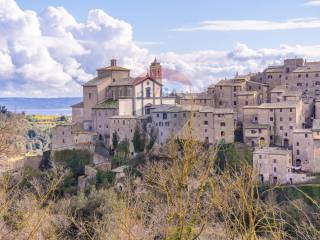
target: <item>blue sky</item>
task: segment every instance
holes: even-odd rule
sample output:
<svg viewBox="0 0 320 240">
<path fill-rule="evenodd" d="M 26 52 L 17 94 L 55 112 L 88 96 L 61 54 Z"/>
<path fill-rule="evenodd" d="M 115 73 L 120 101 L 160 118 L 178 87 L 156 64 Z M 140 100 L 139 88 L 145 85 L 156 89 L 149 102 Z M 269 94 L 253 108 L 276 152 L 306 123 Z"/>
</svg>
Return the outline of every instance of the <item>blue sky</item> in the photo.
<svg viewBox="0 0 320 240">
<path fill-rule="evenodd" d="M 258 20 L 285 21 L 289 19 L 319 17 L 320 13 L 320 6 L 305 6 L 306 1 L 302 0 L 270 0 L 266 1 L 256 0 L 209 0 L 193 1 L 189 0 L 181 1 L 164 0 L 158 1 L 149 1 L 141 0 L 137 1 L 127 0 L 110 0 L 106 1 L 100 0 L 89 0 L 91 1 L 77 0 L 18 0 L 19 5 L 25 9 L 32 9 L 40 13 L 49 6 L 62 6 L 66 9 L 79 21 L 84 21 L 87 17 L 88 11 L 95 8 L 102 9 L 115 18 L 122 19 L 130 23 L 134 30 L 134 39 L 143 42 L 153 42 L 158 44 L 149 44 L 148 48 L 157 53 L 165 51 L 171 51 L 182 52 L 207 49 L 225 50 L 229 49 L 238 42 L 246 43 L 254 48 L 271 47 L 276 47 L 280 44 L 317 44 L 320 36 L 320 29 L 268 31 L 262 32 L 251 31 L 219 32 L 175 32 L 170 30 L 178 27 L 194 25 L 201 21 L 212 20 Z"/>
<path fill-rule="evenodd" d="M 225 78 L 233 77 L 236 73 L 243 74 L 261 71 L 268 65 L 279 64 L 286 58 L 301 57 L 311 60 L 320 60 L 320 0 L 210 0 L 193 1 L 189 0 L 134 1 L 130 0 L 0 0 L 0 96 L 13 97 L 58 97 L 82 95 L 82 84 L 95 76 L 96 69 L 108 65 L 111 58 L 117 58 L 119 64 L 132 69 L 132 76 L 145 74 L 151 61 L 157 57 L 168 73 L 176 73 L 164 77 L 164 83 L 167 90 L 188 91 L 203 91 L 208 85 Z"/>
</svg>

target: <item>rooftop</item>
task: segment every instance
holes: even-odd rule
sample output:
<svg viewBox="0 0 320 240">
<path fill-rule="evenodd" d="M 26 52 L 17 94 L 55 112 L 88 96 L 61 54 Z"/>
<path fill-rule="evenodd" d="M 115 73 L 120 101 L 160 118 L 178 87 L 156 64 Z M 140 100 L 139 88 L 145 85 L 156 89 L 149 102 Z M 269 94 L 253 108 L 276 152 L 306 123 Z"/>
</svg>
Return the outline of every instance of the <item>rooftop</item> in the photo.
<svg viewBox="0 0 320 240">
<path fill-rule="evenodd" d="M 131 70 L 123 67 L 117 66 L 107 66 L 109 67 L 106 67 L 102 68 L 96 70 L 98 71 L 104 70 L 117 71 L 129 71 Z"/>
<path fill-rule="evenodd" d="M 108 118 L 112 119 L 137 119 L 137 117 L 132 115 L 116 115 Z"/>
<path fill-rule="evenodd" d="M 296 73 L 305 73 L 316 72 L 320 72 L 320 62 L 308 62 L 304 65 L 306 66 L 299 67 L 292 72 Z"/>
<path fill-rule="evenodd" d="M 265 70 L 264 72 L 269 73 L 283 73 L 284 69 L 284 66 L 280 65 L 281 66 L 270 66 L 266 69 Z"/>
<path fill-rule="evenodd" d="M 82 102 L 75 104 L 70 107 L 74 108 L 83 108 L 84 107 L 84 103 Z"/>
<path fill-rule="evenodd" d="M 253 154 L 262 154 L 279 155 L 290 155 L 291 157 L 291 150 L 284 149 L 277 147 L 264 147 L 262 148 L 257 148 L 254 152 Z"/>
<path fill-rule="evenodd" d="M 111 99 L 107 99 L 93 107 L 93 109 L 117 109 L 118 107 L 118 100 Z"/>
<path fill-rule="evenodd" d="M 102 78 L 95 77 L 94 79 L 93 77 L 93 79 L 89 81 L 82 85 L 85 86 L 96 86 L 105 81 L 110 81 L 111 83 L 111 79 L 110 77 Z"/>
<path fill-rule="evenodd" d="M 300 101 L 287 101 L 283 102 L 269 103 L 264 103 L 257 107 L 260 108 L 294 108 L 298 106 L 299 102 Z"/>
<path fill-rule="evenodd" d="M 234 113 L 233 109 L 225 108 L 213 108 L 208 106 L 192 105 L 181 105 L 177 104 L 173 105 L 169 104 L 163 104 L 161 105 L 154 105 L 152 108 L 152 112 L 196 112 L 211 113 L 209 112 L 216 114 L 232 114 Z"/>
</svg>

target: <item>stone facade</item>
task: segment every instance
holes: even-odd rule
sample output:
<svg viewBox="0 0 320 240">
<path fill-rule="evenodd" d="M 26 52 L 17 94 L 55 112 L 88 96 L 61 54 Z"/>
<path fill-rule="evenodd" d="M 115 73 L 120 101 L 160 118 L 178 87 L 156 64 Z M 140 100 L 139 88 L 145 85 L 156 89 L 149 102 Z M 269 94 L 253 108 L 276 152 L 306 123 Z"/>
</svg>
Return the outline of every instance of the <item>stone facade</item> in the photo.
<svg viewBox="0 0 320 240">
<path fill-rule="evenodd" d="M 292 151 L 274 147 L 267 147 L 265 148 L 259 148 L 254 151 L 253 156 L 253 165 L 256 173 L 259 177 L 260 183 L 264 183 L 283 184 L 290 183 L 290 179 L 288 179 L 289 173 L 291 172 L 292 164 Z"/>
<path fill-rule="evenodd" d="M 221 142 L 230 143 L 234 142 L 234 134 L 235 120 L 234 111 L 231 109 L 217 109 L 209 107 L 197 106 L 171 105 L 162 105 L 151 108 L 151 114 L 152 124 L 151 128 L 157 129 L 157 144 L 164 145 L 169 140 L 175 137 L 181 138 L 192 137 L 199 141 L 214 144 Z"/>
<path fill-rule="evenodd" d="M 291 101 L 275 103 L 265 103 L 258 106 L 249 106 L 243 108 L 244 112 L 244 123 L 243 121 L 244 134 L 248 132 L 244 130 L 250 125 L 255 124 L 261 125 L 265 125 L 269 126 L 270 136 L 270 144 L 284 147 L 288 147 L 292 146 L 292 134 L 295 128 L 301 128 L 303 124 L 303 105 L 301 100 L 299 101 Z M 244 139 L 246 140 L 250 139 L 248 136 L 244 135 Z M 252 145 L 252 142 L 244 142 L 248 145 Z"/>
</svg>

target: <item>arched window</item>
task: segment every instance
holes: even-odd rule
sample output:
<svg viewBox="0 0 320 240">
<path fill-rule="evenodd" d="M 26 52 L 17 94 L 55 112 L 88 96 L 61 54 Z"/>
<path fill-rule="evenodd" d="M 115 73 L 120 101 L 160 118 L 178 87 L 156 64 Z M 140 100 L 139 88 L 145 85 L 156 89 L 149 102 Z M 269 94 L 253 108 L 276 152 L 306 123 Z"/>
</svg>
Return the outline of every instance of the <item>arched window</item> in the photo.
<svg viewBox="0 0 320 240">
<path fill-rule="evenodd" d="M 151 97 L 151 89 L 152 88 L 148 87 L 146 89 L 146 97 L 149 98 Z"/>
</svg>

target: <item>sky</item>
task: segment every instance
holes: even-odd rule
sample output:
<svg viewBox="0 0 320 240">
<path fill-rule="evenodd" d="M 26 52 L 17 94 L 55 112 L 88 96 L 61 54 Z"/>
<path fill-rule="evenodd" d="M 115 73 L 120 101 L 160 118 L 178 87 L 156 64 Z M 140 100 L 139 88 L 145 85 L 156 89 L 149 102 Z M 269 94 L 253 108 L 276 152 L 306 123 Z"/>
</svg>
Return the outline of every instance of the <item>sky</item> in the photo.
<svg viewBox="0 0 320 240">
<path fill-rule="evenodd" d="M 170 1 L 95 0 L 0 0 L 0 97 L 52 97 L 81 96 L 81 85 L 95 76 L 95 69 L 109 65 L 110 58 L 117 58 L 119 64 L 132 69 L 132 75 L 137 76 L 145 73 L 150 63 L 156 56 L 168 73 L 164 82 L 166 91 L 202 91 L 208 85 L 222 79 L 231 77 L 238 73 L 243 74 L 260 71 L 270 64 L 281 64 L 284 58 L 302 57 L 312 60 L 320 60 L 320 0 L 270 0 L 266 1 L 256 0 L 203 0 L 199 1 L 183 0 Z"/>
</svg>

